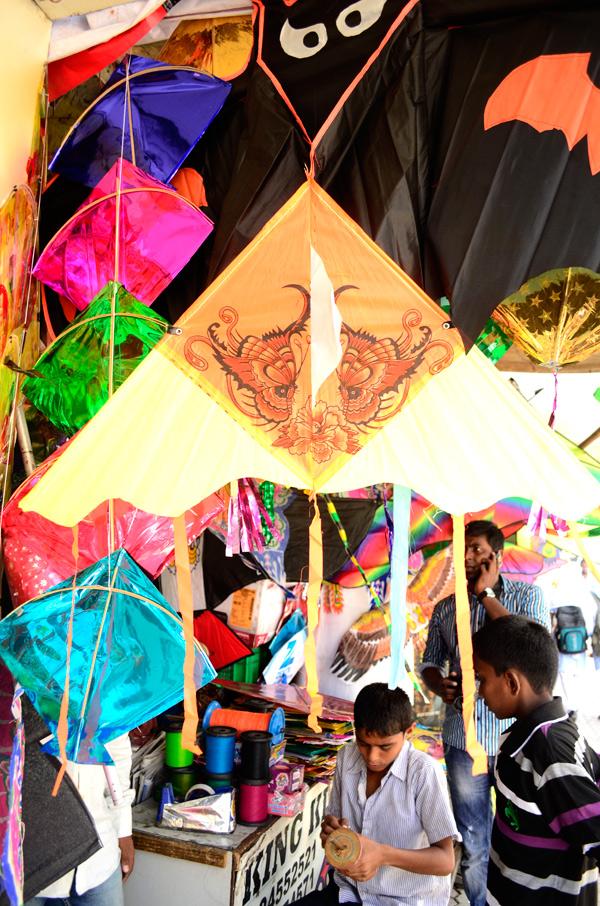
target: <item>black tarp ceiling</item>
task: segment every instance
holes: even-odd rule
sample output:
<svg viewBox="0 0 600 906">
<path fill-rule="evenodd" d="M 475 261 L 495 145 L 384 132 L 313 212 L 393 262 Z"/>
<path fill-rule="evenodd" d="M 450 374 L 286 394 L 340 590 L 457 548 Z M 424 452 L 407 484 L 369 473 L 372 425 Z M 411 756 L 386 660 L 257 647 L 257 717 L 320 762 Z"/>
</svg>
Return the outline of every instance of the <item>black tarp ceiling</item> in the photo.
<svg viewBox="0 0 600 906">
<path fill-rule="evenodd" d="M 508 0 L 504 2 L 421 0 L 394 32 L 342 108 L 316 149 L 316 178 L 369 235 L 435 298 L 446 294 L 452 301 L 452 320 L 472 342 L 495 306 L 527 279 L 550 268 L 568 265 L 600 269 L 600 237 L 596 228 L 600 197 L 600 174 L 591 174 L 585 137 L 570 151 L 559 129 L 539 133 L 525 122 L 513 121 L 484 130 L 483 113 L 491 93 L 512 69 L 542 54 L 590 53 L 589 76 L 596 87 L 600 81 L 600 8 L 590 0 Z M 256 58 L 256 47 L 249 68 L 237 80 L 222 112 L 185 163 L 202 172 L 216 231 L 158 301 L 157 307 L 174 320 L 253 237 L 304 180 L 309 157 L 308 141 L 295 117 Z M 382 24 L 405 5 L 399 0 L 385 4 L 385 15 L 363 30 L 344 12 L 349 3 L 338 0 L 325 6 L 318 0 L 273 0 L 266 6 L 264 54 L 299 107 L 311 136 L 355 63 L 347 48 L 355 41 L 364 60 L 372 37 L 381 38 Z M 297 32 L 319 23 L 328 39 L 318 51 L 285 65 L 279 38 L 283 16 Z M 64 221 L 75 207 L 61 179 L 47 195 L 43 218 L 54 226 Z M 336 23 L 342 13 L 352 33 L 344 37 Z M 364 9 L 383 6 L 365 0 Z M 330 73 L 339 73 L 336 88 Z M 328 78 L 328 93 L 321 89 Z"/>
</svg>

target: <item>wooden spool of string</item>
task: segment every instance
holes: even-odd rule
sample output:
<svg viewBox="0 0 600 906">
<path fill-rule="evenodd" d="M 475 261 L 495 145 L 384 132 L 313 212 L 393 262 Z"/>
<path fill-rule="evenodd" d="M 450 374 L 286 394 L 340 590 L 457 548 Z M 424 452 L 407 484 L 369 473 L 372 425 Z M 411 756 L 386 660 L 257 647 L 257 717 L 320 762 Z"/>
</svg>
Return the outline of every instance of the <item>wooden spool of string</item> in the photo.
<svg viewBox="0 0 600 906">
<path fill-rule="evenodd" d="M 361 842 L 358 834 L 349 828 L 343 827 L 335 830 L 327 837 L 325 844 L 325 855 L 330 865 L 337 869 L 344 870 L 355 863 L 360 858 L 361 852 Z"/>
</svg>

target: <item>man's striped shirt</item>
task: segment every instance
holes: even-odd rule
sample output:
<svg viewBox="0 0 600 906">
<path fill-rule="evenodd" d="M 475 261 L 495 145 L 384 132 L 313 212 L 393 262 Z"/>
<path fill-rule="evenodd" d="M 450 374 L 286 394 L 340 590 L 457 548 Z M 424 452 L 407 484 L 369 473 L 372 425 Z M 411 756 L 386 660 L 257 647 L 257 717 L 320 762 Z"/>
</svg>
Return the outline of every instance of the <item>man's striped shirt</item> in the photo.
<svg viewBox="0 0 600 906">
<path fill-rule="evenodd" d="M 443 670 L 449 661 L 449 671 L 460 673 L 460 664 L 456 622 L 456 612 L 455 595 L 450 595 L 435 606 L 429 626 L 428 636 L 421 670 L 431 666 Z M 495 589 L 498 600 L 512 614 L 519 614 L 550 628 L 550 620 L 541 589 L 527 583 L 513 581 L 501 577 Z M 500 721 L 488 708 L 483 699 L 477 698 L 475 712 L 478 739 L 489 756 L 497 752 L 500 735 L 510 726 L 511 720 Z M 466 749 L 465 733 L 462 710 L 454 705 L 447 705 L 443 729 L 443 739 L 445 743 L 460 749 Z M 472 634 L 482 627 L 486 618 L 486 611 L 475 595 L 470 595 L 471 629 Z"/>
<path fill-rule="evenodd" d="M 600 760 L 580 734 L 575 722 L 565 714 L 561 700 L 557 698 L 514 723 L 501 740 L 495 766 L 496 786 L 496 816 L 494 822 L 488 872 L 487 906 L 597 906 L 598 863 L 600 859 Z"/>
</svg>

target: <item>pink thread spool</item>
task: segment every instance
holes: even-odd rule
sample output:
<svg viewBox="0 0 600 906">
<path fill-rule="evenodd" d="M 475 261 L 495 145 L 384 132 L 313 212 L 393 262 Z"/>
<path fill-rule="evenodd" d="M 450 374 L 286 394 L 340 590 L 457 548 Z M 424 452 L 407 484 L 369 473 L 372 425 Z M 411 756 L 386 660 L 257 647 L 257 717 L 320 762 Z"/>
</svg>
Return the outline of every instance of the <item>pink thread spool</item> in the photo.
<svg viewBox="0 0 600 906">
<path fill-rule="evenodd" d="M 239 823 L 250 825 L 256 825 L 264 823 L 267 819 L 268 815 L 268 782 L 260 781 L 244 780 L 240 781 L 237 818 Z"/>
</svg>

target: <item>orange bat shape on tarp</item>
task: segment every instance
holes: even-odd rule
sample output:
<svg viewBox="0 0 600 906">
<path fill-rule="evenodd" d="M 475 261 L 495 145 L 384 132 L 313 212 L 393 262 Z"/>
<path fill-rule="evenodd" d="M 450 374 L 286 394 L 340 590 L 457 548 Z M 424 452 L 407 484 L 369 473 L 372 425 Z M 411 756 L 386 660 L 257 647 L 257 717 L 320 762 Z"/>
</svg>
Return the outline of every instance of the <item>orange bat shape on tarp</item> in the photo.
<svg viewBox="0 0 600 906">
<path fill-rule="evenodd" d="M 587 71 L 591 53 L 572 53 L 540 56 L 512 70 L 490 96 L 484 111 L 484 129 L 488 129 L 502 123 L 519 120 L 530 125 L 539 132 L 555 129 L 562 131 L 570 151 L 583 138 L 587 136 L 590 167 L 593 176 L 600 171 L 600 89 L 592 81 Z"/>
</svg>

